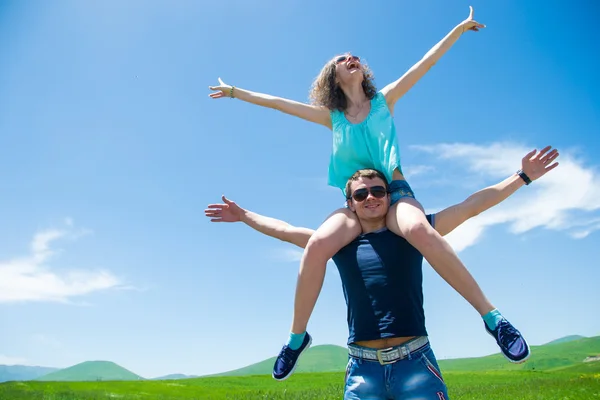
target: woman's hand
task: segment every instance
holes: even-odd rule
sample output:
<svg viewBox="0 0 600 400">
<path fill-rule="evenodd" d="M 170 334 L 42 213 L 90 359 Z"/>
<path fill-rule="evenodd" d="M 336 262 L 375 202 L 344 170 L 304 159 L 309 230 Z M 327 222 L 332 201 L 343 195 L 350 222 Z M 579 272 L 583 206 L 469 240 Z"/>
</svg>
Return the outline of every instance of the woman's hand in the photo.
<svg viewBox="0 0 600 400">
<path fill-rule="evenodd" d="M 214 86 L 209 86 L 209 90 L 217 91 L 208 95 L 214 99 L 226 97 L 233 97 L 232 88 L 232 86 L 226 84 L 222 81 L 220 77 L 218 78 L 219 84 L 220 85 Z"/>
<path fill-rule="evenodd" d="M 463 33 L 468 30 L 478 31 L 481 28 L 485 28 L 485 25 L 479 23 L 474 20 L 473 17 L 474 11 L 472 6 L 470 6 L 470 14 L 468 18 L 459 24 L 460 27 L 462 27 L 462 31 Z"/>
</svg>

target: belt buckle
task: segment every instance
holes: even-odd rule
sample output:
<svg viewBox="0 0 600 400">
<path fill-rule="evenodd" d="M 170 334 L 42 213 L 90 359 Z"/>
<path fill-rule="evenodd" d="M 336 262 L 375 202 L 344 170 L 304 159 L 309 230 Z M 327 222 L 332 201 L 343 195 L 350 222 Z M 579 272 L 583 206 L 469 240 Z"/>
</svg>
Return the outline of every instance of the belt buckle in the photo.
<svg viewBox="0 0 600 400">
<path fill-rule="evenodd" d="M 394 363 L 394 362 L 398 360 L 388 361 L 384 361 L 382 358 L 382 353 L 393 349 L 392 347 L 388 347 L 390 348 L 380 349 L 376 350 L 376 354 L 378 362 L 382 365 L 386 365 Z"/>
</svg>

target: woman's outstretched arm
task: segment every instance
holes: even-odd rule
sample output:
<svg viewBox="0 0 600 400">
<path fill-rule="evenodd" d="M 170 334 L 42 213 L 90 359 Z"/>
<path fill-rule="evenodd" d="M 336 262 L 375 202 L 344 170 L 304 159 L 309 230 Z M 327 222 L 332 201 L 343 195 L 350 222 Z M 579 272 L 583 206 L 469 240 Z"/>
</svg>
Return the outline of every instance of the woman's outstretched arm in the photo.
<svg viewBox="0 0 600 400">
<path fill-rule="evenodd" d="M 331 129 L 331 119 L 329 110 L 324 107 L 316 106 L 266 94 L 250 91 L 226 84 L 219 78 L 219 85 L 215 86 L 209 86 L 209 89 L 215 91 L 209 95 L 212 99 L 223 98 L 235 98 L 257 105 L 277 110 L 327 127 Z"/>
<path fill-rule="evenodd" d="M 470 6 L 470 13 L 469 17 L 454 28 L 440 41 L 432 48 L 427 52 L 423 58 L 409 69 L 402 77 L 383 88 L 382 92 L 385 96 L 389 108 L 393 113 L 393 108 L 396 102 L 414 86 L 437 62 L 452 46 L 462 34 L 468 30 L 477 31 L 485 26 L 473 20 L 473 8 Z"/>
</svg>

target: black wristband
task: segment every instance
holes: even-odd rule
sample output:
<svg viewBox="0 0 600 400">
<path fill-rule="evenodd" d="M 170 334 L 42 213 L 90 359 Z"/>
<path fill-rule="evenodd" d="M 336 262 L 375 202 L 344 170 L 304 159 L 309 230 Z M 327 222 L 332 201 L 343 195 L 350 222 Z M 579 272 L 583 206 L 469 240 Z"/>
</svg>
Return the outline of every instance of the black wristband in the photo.
<svg viewBox="0 0 600 400">
<path fill-rule="evenodd" d="M 517 172 L 518 175 L 522 178 L 526 185 L 528 185 L 532 183 L 531 179 L 524 173 L 522 169 L 519 169 Z"/>
</svg>

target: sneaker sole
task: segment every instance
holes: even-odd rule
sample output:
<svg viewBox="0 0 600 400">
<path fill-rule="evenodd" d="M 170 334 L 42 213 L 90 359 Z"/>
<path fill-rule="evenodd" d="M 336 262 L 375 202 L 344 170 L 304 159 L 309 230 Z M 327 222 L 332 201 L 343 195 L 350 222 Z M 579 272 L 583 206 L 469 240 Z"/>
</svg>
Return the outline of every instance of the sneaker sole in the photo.
<svg viewBox="0 0 600 400">
<path fill-rule="evenodd" d="M 306 350 L 311 347 L 312 341 L 312 337 L 310 337 L 307 346 L 302 350 L 298 356 L 298 358 L 291 371 L 285 376 L 281 378 L 276 378 L 272 372 L 272 376 L 276 381 L 283 381 L 289 378 L 294 372 L 298 364 L 299 359 Z"/>
<path fill-rule="evenodd" d="M 529 346 L 526 342 L 527 350 L 527 355 L 521 360 L 516 361 L 511 359 L 507 356 L 501 351 L 501 354 L 510 362 L 514 364 L 519 364 L 523 363 L 529 359 L 531 353 L 530 350 Z M 486 328 L 486 332 L 495 340 L 495 338 L 492 333 L 490 333 Z"/>
</svg>

